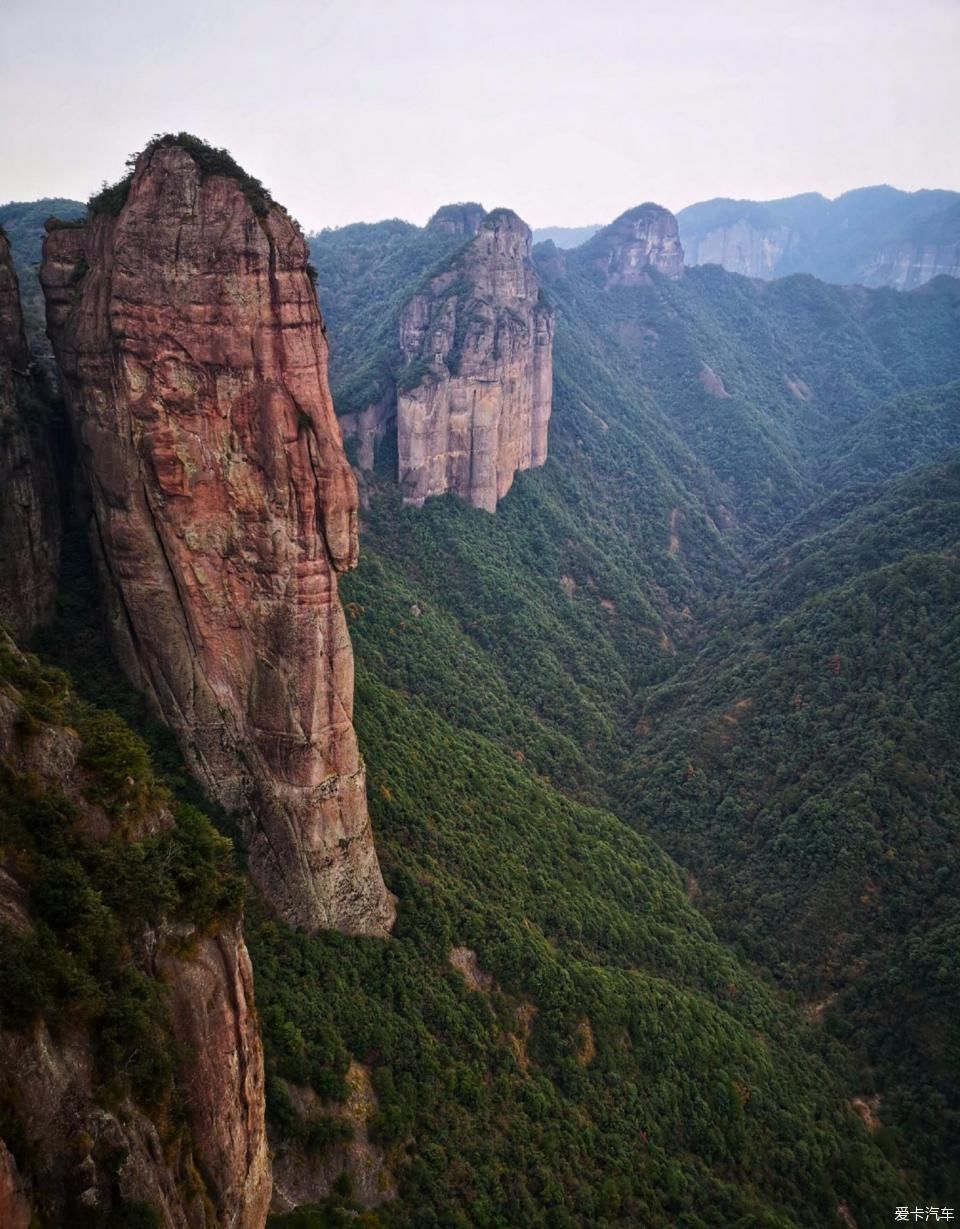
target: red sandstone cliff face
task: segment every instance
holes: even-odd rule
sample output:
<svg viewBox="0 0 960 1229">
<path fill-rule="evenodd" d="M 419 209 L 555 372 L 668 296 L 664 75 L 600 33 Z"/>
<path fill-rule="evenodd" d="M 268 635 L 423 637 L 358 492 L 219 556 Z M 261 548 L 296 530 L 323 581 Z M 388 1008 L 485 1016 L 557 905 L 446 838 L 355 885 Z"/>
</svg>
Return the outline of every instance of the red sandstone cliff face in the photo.
<svg viewBox="0 0 960 1229">
<path fill-rule="evenodd" d="M 216 1208 L 223 1224 L 241 1229 L 262 1229 L 272 1189 L 265 1121 L 265 1089 L 262 1047 L 255 1011 L 252 966 L 238 925 L 199 940 L 187 961 L 167 953 L 157 962 L 157 969 L 169 987 L 172 1032 L 184 1058 L 180 1076 L 184 1088 L 192 1091 L 189 1108 L 194 1160 L 202 1176 L 214 1186 Z"/>
<path fill-rule="evenodd" d="M 547 428 L 551 410 L 553 313 L 541 298 L 538 280 L 530 262 L 531 233 L 524 223 L 509 210 L 497 210 L 483 217 L 473 239 L 456 258 L 451 268 L 431 280 L 429 290 L 413 297 L 400 316 L 400 344 L 406 368 L 400 372 L 397 399 L 398 475 L 406 503 L 420 505 L 430 496 L 454 491 L 473 505 L 491 511 L 510 488 L 517 471 L 543 465 L 547 455 Z"/>
<path fill-rule="evenodd" d="M 153 700 L 213 798 L 240 817 L 248 837 L 251 873 L 278 909 L 294 924 L 384 935 L 392 924 L 393 906 L 379 870 L 367 811 L 364 774 L 352 722 L 353 660 L 335 575 L 357 561 L 357 498 L 354 478 L 346 461 L 327 383 L 325 339 L 301 234 L 283 211 L 270 203 L 257 214 L 236 178 L 204 174 L 185 148 L 160 144 L 141 155 L 119 216 L 97 215 L 82 229 L 54 230 L 46 238 L 41 278 L 47 299 L 48 326 L 93 510 L 91 532 L 101 569 L 115 651 L 132 680 Z"/>
<path fill-rule="evenodd" d="M 69 1225 L 71 1208 L 119 1212 L 125 1203 L 148 1203 L 159 1215 L 163 1229 L 263 1229 L 272 1192 L 265 1120 L 263 1053 L 254 1008 L 252 971 L 238 920 L 232 917 L 200 933 L 170 922 L 143 931 L 129 953 L 130 965 L 163 984 L 162 1004 L 168 1017 L 182 1123 L 169 1108 L 143 1107 L 128 1094 L 104 1093 L 95 1062 L 97 1040 L 82 1013 L 65 1011 L 52 1020 L 36 1019 L 28 1028 L 0 1027 L 0 1100 L 3 1131 L 16 1127 L 7 1140 L 0 1140 L 0 1226 L 27 1229 L 35 1211 L 43 1224 Z M 174 818 L 161 802 L 134 820 L 110 815 L 92 797 L 90 772 L 77 731 L 55 722 L 38 722 L 12 684 L 0 682 L 0 764 L 55 809 L 66 799 L 73 813 L 73 830 L 88 847 L 135 844 L 170 830 Z M 29 891 L 31 864 L 10 839 L 0 860 L 0 922 L 10 936 L 34 932 Z M 18 656 L 5 636 L 1 648 Z"/>
<path fill-rule="evenodd" d="M 50 405 L 38 375 L 34 372 L 24 333 L 17 278 L 12 265 L 9 241 L 0 233 L 0 492 L 0 620 L 8 623 L 18 635 L 26 636 L 53 615 L 59 561 L 60 535 L 59 499 L 49 425 Z"/>
<path fill-rule="evenodd" d="M 163 1126 L 127 1097 L 116 1103 L 103 1101 L 96 1079 L 92 1040 L 81 1028 L 53 1035 L 45 1023 L 27 1035 L 0 1029 L 0 1063 L 7 1074 L 3 1094 L 18 1110 L 19 1125 L 29 1136 L 32 1155 L 31 1173 L 21 1173 L 9 1152 L 6 1179 L 0 1154 L 0 1222 L 5 1228 L 35 1210 L 57 1225 L 70 1202 L 107 1211 L 121 1200 L 153 1206 L 164 1229 L 264 1229 L 272 1188 L 264 1116 L 264 1084 L 262 1050 L 252 1006 L 252 974 L 239 926 L 202 941 L 192 961 L 166 960 L 163 973 L 170 978 L 170 1012 L 178 1035 L 203 1037 L 215 1022 L 212 1054 L 190 1054 L 179 1071 L 190 1128 L 189 1139 L 166 1139 Z"/>
<path fill-rule="evenodd" d="M 648 202 L 626 212 L 589 241 L 589 249 L 607 285 L 641 285 L 650 281 L 650 270 L 674 280 L 683 276 L 684 255 L 679 236 L 676 216 L 660 206 Z"/>
</svg>

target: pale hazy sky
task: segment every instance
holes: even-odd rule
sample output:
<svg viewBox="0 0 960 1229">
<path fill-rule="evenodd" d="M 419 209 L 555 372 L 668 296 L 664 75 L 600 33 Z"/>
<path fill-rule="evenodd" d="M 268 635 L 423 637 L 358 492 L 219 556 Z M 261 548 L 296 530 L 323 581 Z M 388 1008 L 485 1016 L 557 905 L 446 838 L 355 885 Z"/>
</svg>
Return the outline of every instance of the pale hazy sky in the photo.
<svg viewBox="0 0 960 1229">
<path fill-rule="evenodd" d="M 887 181 L 901 188 L 960 187 L 960 0 L 472 0 L 232 0 L 0 0 L 0 201 L 58 195 L 85 198 L 105 179 L 117 179 L 127 156 L 158 132 L 186 129 L 227 148 L 309 229 L 398 215 L 420 223 L 441 203 L 468 199 L 515 208 L 531 225 L 575 225 L 607 220 L 649 198 L 674 209 L 717 194 L 762 199 L 817 189 L 831 196 L 853 187 Z"/>
</svg>

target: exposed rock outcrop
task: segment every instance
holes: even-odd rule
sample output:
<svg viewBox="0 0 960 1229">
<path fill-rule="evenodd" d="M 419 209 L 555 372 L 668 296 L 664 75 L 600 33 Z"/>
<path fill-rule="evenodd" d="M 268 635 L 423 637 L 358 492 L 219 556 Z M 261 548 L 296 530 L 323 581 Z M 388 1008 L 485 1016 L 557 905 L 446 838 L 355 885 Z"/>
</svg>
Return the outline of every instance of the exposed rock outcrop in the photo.
<svg viewBox="0 0 960 1229">
<path fill-rule="evenodd" d="M 848 264 L 831 267 L 817 249 L 819 243 L 829 252 L 830 233 L 806 236 L 783 224 L 757 225 L 744 218 L 726 225 L 716 227 L 700 235 L 689 254 L 692 264 L 719 264 L 729 271 L 752 277 L 770 279 L 799 271 L 810 271 L 816 275 L 875 288 L 887 286 L 902 290 L 913 290 L 940 275 L 960 277 L 960 241 L 940 244 L 910 240 L 892 241 L 853 257 Z"/>
<path fill-rule="evenodd" d="M 261 1229 L 272 1188 L 265 1123 L 263 1051 L 255 1013 L 252 965 L 238 925 L 198 940 L 187 960 L 167 954 L 156 965 L 170 989 L 170 1013 L 174 1038 L 184 1055 L 180 1075 L 183 1087 L 192 1091 L 188 1101 L 194 1159 L 202 1176 L 216 1187 L 216 1207 L 230 1210 L 224 1224 Z"/>
<path fill-rule="evenodd" d="M 29 1190 L 18 1170 L 15 1159 L 1 1140 L 0 1143 L 0 1224 L 9 1229 L 30 1229 L 32 1214 L 32 1205 L 29 1195 Z"/>
<path fill-rule="evenodd" d="M 828 282 L 912 290 L 940 275 L 960 276 L 960 193 L 937 190 L 902 192 L 886 185 L 853 190 L 831 201 L 816 192 L 772 201 L 716 199 L 695 204 L 678 212 L 682 240 L 690 265 L 718 264 L 732 272 L 766 280 L 804 271 Z"/>
<path fill-rule="evenodd" d="M 52 230 L 46 238 L 41 276 L 47 300 L 48 326 L 93 512 L 91 527 L 115 651 L 127 672 L 175 732 L 183 753 L 214 799 L 239 817 L 248 839 L 251 873 L 281 914 L 297 925 L 386 934 L 395 912 L 377 863 L 366 803 L 364 769 L 352 723 L 353 659 L 335 576 L 357 562 L 357 491 L 344 451 L 327 384 L 327 348 L 302 236 L 287 214 L 239 170 L 204 160 L 202 148 L 163 138 L 140 155 L 124 199 L 122 189 L 82 228 Z"/>
<path fill-rule="evenodd" d="M 174 1070 L 173 1092 L 142 1103 L 120 1069 L 111 1071 L 108 1091 L 97 1058 L 102 1039 L 77 1000 L 84 987 L 73 985 L 66 1010 L 0 1027 L 0 1129 L 9 1134 L 0 1144 L 0 1225 L 27 1228 L 35 1211 L 43 1224 L 72 1224 L 77 1208 L 117 1217 L 134 1204 L 153 1207 L 164 1229 L 263 1229 L 272 1192 L 265 1122 L 263 1054 L 255 1016 L 251 969 L 238 918 L 226 916 L 200 930 L 170 918 L 125 937 L 125 971 L 118 975 L 104 959 L 102 977 L 147 976 L 158 989 L 169 1040 L 166 1058 Z M 35 798 L 49 816 L 64 812 L 73 818 L 68 837 L 86 851 L 68 866 L 82 879 L 82 858 L 120 858 L 122 849 L 161 837 L 172 829 L 175 819 L 161 797 L 148 803 L 143 811 L 109 808 L 89 749 L 77 731 L 55 721 L 42 723 L 12 683 L 0 680 L 0 759 L 11 796 Z M 7 832 L 0 883 L 0 919 L 7 929 L 4 941 L 35 935 L 33 910 L 37 857 L 18 846 L 15 829 Z M 108 1001 L 112 1029 L 120 1031 L 130 1006 Z M 6 637 L 0 646 L 5 662 L 24 662 Z M 106 917 L 104 902 L 86 896 L 86 907 Z M 60 890 L 77 893 L 74 881 L 64 881 Z M 46 683 L 45 699 L 56 692 Z"/>
<path fill-rule="evenodd" d="M 858 266 L 856 280 L 869 287 L 891 286 L 903 290 L 912 290 L 942 275 L 960 279 L 960 239 L 951 243 L 942 244 L 907 241 L 885 245 L 862 260 Z"/>
<path fill-rule="evenodd" d="M 293 1109 L 307 1123 L 318 1123 L 327 1120 L 346 1129 L 350 1138 L 327 1145 L 319 1155 L 289 1141 L 275 1140 L 273 1211 L 282 1213 L 303 1204 L 316 1203 L 330 1195 L 336 1180 L 344 1175 L 350 1180 L 352 1199 L 363 1207 L 372 1208 L 397 1197 L 396 1182 L 387 1164 L 383 1148 L 370 1139 L 370 1127 L 379 1107 L 368 1066 L 352 1060 L 345 1077 L 347 1095 L 343 1102 L 325 1107 L 311 1088 L 289 1085 L 288 1091 Z"/>
<path fill-rule="evenodd" d="M 434 213 L 427 224 L 427 230 L 433 230 L 470 239 L 478 234 L 486 213 L 482 205 L 474 202 L 443 206 Z"/>
<path fill-rule="evenodd" d="M 398 475 L 406 503 L 420 505 L 430 496 L 451 492 L 490 512 L 510 488 L 517 471 L 543 465 L 547 455 L 547 427 L 551 409 L 553 313 L 544 300 L 530 260 L 531 236 L 527 226 L 509 210 L 496 210 L 484 217 L 474 238 L 403 309 L 399 327 L 404 366 L 399 374 L 397 399 Z"/>
<path fill-rule="evenodd" d="M 714 228 L 699 236 L 694 247 L 688 253 L 691 264 L 718 264 L 730 271 L 752 277 L 773 278 L 789 249 L 796 244 L 796 236 L 788 226 L 781 224 L 759 227 L 742 218 L 728 225 Z"/>
<path fill-rule="evenodd" d="M 0 1064 L 6 1073 L 2 1098 L 17 1108 L 19 1125 L 31 1143 L 30 1180 L 17 1173 L 17 1195 L 7 1197 L 14 1208 L 30 1207 L 57 1224 L 70 1204 L 106 1210 L 143 1202 L 156 1210 L 165 1229 L 263 1229 L 272 1189 L 264 1119 L 262 1050 L 252 1010 L 252 1000 L 233 997 L 234 987 L 225 973 L 207 981 L 204 995 L 185 992 L 187 987 L 202 989 L 189 962 L 170 959 L 164 968 L 172 977 L 170 1012 L 179 1033 L 201 1033 L 205 1022 L 214 1017 L 224 1030 L 209 1061 L 191 1054 L 179 1072 L 190 1131 L 188 1138 L 175 1138 L 128 1096 L 113 1104 L 103 1099 L 94 1067 L 94 1039 L 80 1028 L 53 1035 L 46 1024 L 37 1025 L 29 1035 L 0 1029 Z M 196 959 L 209 968 L 211 950 L 223 961 L 242 962 L 248 992 L 252 989 L 249 962 L 238 927 L 202 941 Z M 0 1175 L 0 1222 L 5 1226 L 4 1180 Z M 226 1060 L 214 1070 L 213 1059 Z"/>
<path fill-rule="evenodd" d="M 0 503 L 0 620 L 8 623 L 19 636 L 27 636 L 53 614 L 59 561 L 61 526 L 51 421 L 51 400 L 39 373 L 34 369 L 25 338 L 18 286 L 7 238 L 0 231 L 0 490 L 4 494 Z"/>
<path fill-rule="evenodd" d="M 376 448 L 388 433 L 396 430 L 396 391 L 391 387 L 377 402 L 360 411 L 344 415 L 339 419 L 344 439 L 356 440 L 356 464 L 360 470 L 372 470 L 375 464 Z"/>
<path fill-rule="evenodd" d="M 626 212 L 597 234 L 586 246 L 595 265 L 603 276 L 606 285 L 644 285 L 649 283 L 651 270 L 673 280 L 679 279 L 683 275 L 684 257 L 675 216 L 667 210 L 653 203 L 645 203 Z"/>
<path fill-rule="evenodd" d="M 0 353 L 5 363 L 25 375 L 30 362 L 30 357 L 23 326 L 18 280 L 13 265 L 9 241 L 6 236 L 0 231 Z"/>
</svg>

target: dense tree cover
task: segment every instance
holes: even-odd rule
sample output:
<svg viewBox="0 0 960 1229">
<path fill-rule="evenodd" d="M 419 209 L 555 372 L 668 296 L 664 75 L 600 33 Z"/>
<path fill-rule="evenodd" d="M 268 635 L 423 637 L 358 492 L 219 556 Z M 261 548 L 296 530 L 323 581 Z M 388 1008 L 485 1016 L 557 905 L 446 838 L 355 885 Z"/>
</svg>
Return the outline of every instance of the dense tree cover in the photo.
<svg viewBox="0 0 960 1229">
<path fill-rule="evenodd" d="M 77 738 L 82 795 L 6 762 L 0 764 L 0 843 L 8 886 L 17 884 L 31 929 L 0 925 L 0 1028 L 28 1032 L 43 1020 L 55 1039 L 88 1036 L 94 1062 L 95 1096 L 106 1106 L 130 1097 L 154 1117 L 168 1146 L 184 1132 L 183 1091 L 176 1083 L 176 1052 L 162 983 L 137 962 L 145 929 L 177 925 L 185 953 L 192 935 L 209 931 L 240 912 L 244 882 L 237 872 L 230 841 L 219 835 L 201 811 L 174 798 L 155 772 L 146 746 L 116 714 L 79 701 L 66 674 L 22 653 L 0 631 L 0 694 L 19 709 L 15 737 L 27 744 L 35 738 Z M 153 1209 L 125 1203 L 111 1214 L 70 1205 L 70 1224 L 89 1229 L 149 1228 L 159 1223 Z M 32 1173 L 31 1146 L 6 1074 L 0 1077 L 0 1130 L 24 1174 Z M 90 805 L 99 809 L 111 820 L 107 839 L 94 839 L 87 829 Z M 160 832 L 144 818 L 170 809 L 170 826 Z"/>
<path fill-rule="evenodd" d="M 715 266 L 692 269 L 678 282 L 651 275 L 649 286 L 602 286 L 594 257 L 605 241 L 602 234 L 557 262 L 538 248 L 540 270 L 570 329 L 600 352 L 604 365 L 629 382 L 635 403 L 646 392 L 676 432 L 721 485 L 719 498 L 745 529 L 766 536 L 842 477 L 829 469 L 845 436 L 882 402 L 904 391 L 945 384 L 960 377 L 960 283 L 944 278 L 912 294 L 831 286 L 801 275 L 766 284 L 732 275 Z M 558 334 L 556 367 L 563 372 L 576 367 L 576 353 Z"/>
<path fill-rule="evenodd" d="M 910 295 L 825 286 L 806 276 L 761 286 L 712 268 L 641 287 L 602 287 L 588 245 L 563 257 L 542 248 L 537 261 L 558 311 L 551 458 L 541 472 L 521 475 L 493 519 L 448 498 L 404 511 L 388 484 L 368 475 L 361 569 L 344 583 L 358 657 L 376 678 L 451 724 L 493 741 L 518 767 L 584 801 L 606 803 L 656 837 L 693 871 L 692 891 L 724 934 L 811 1013 L 814 1025 L 843 1041 L 851 1092 L 881 1095 L 877 1141 L 892 1154 L 902 1145 L 930 1191 L 945 1199 L 956 1107 L 941 1086 L 956 1054 L 955 963 L 947 953 L 958 886 L 945 866 L 957 837 L 955 541 L 959 522 L 955 465 L 877 485 L 940 457 L 957 442 L 958 288 L 946 278 Z M 910 964 L 937 971 L 929 989 L 912 982 Z M 373 762 L 382 742 L 371 731 L 367 752 Z"/>
<path fill-rule="evenodd" d="M 923 388 L 901 394 L 877 407 L 856 424 L 839 443 L 836 458 L 829 471 L 829 485 L 836 486 L 855 480 L 870 482 L 894 476 L 923 464 L 939 460 L 952 450 L 960 448 L 960 381 L 943 385 Z"/>
<path fill-rule="evenodd" d="M 377 1128 L 402 1196 L 371 1219 L 386 1225 L 835 1225 L 845 1199 L 862 1227 L 889 1223 L 893 1205 L 944 1192 L 952 1102 L 936 1086 L 956 1054 L 954 914 L 929 905 L 925 844 L 942 855 L 956 837 L 955 668 L 955 469 L 939 468 L 880 489 L 875 481 L 934 458 L 953 435 L 950 381 L 958 379 L 957 295 L 949 285 L 902 297 L 825 287 L 802 276 L 763 287 L 710 268 L 643 287 L 602 288 L 584 251 L 539 263 L 558 311 L 551 458 L 541 471 L 521 475 L 493 518 L 447 497 L 406 511 L 388 480 L 366 475 L 361 567 L 341 585 L 358 659 L 357 713 L 379 850 L 401 910 L 391 942 L 293 933 L 254 901 L 249 928 L 270 1077 L 273 1127 L 300 1136 L 284 1086 L 309 1083 L 322 1097 L 340 1097 L 350 1056 L 370 1063 L 381 1106 Z M 328 233 L 311 242 L 342 411 L 361 407 L 396 374 L 393 326 L 404 297 L 463 241 L 389 223 Z M 43 644 L 94 698 L 118 708 L 151 736 L 163 766 L 176 774 L 176 754 L 105 663 L 80 547 L 71 539 L 60 626 Z M 452 946 L 472 947 L 494 986 L 471 992 L 447 959 Z M 880 1091 L 882 1131 L 867 1137 L 848 1101 Z M 287 1218 L 289 1226 L 339 1224 L 347 1194 L 330 1205 Z M 915 415 L 922 431 L 898 431 L 899 413 Z M 925 1185 L 899 1165 L 918 1166 L 926 1149 Z M 694 872 L 687 880 L 650 835 Z M 948 869 L 942 902 L 959 899 Z M 824 1012 L 802 1010 L 838 992 Z"/>
<path fill-rule="evenodd" d="M 428 707 L 385 688 L 361 666 L 357 692 L 358 731 L 369 756 L 371 806 L 381 860 L 401 906 L 391 942 L 296 933 L 257 910 L 248 925 L 271 1076 L 334 1094 L 350 1055 L 371 1063 L 381 1106 L 375 1130 L 400 1181 L 400 1201 L 377 1210 L 383 1225 L 765 1225 L 838 1224 L 836 1209 L 846 1199 L 862 1225 L 885 1224 L 902 1182 L 846 1104 L 850 1093 L 836 1074 L 837 1046 L 807 1024 L 723 949 L 685 895 L 680 873 L 658 848 L 606 812 L 567 801 L 480 736 L 457 731 Z M 486 992 L 469 989 L 447 959 L 456 946 L 470 947 L 495 983 Z"/>
<path fill-rule="evenodd" d="M 557 793 L 487 738 L 457 728 L 426 703 L 385 686 L 360 659 L 357 694 L 358 732 L 369 759 L 371 808 L 385 872 L 401 903 L 396 937 L 388 942 L 292 932 L 253 899 L 246 917 L 269 1072 L 274 1130 L 303 1134 L 280 1110 L 285 1081 L 312 1085 L 323 1097 L 340 1096 L 350 1055 L 371 1063 L 380 1105 L 375 1131 L 400 1182 L 401 1199 L 368 1217 L 370 1225 L 575 1225 L 632 1224 L 706 1226 L 835 1224 L 838 1201 L 848 1200 L 864 1226 L 884 1224 L 888 1205 L 907 1187 L 849 1110 L 835 1043 L 805 1023 L 721 946 L 685 894 L 680 872 L 658 849 L 607 812 L 577 804 Z M 83 691 L 119 706 L 144 728 L 165 766 L 175 769 L 176 754 L 111 667 L 96 617 L 92 576 L 80 539 L 69 539 L 59 625 L 43 641 L 46 653 L 72 663 Z M 447 959 L 452 946 L 470 946 L 495 983 L 487 993 L 469 990 Z M 312 1227 L 339 1225 L 351 1199 L 345 1194 L 279 1223 Z M 139 742 L 130 760 L 144 763 Z"/>
<path fill-rule="evenodd" d="M 464 237 L 435 227 L 420 228 L 396 219 L 373 224 L 360 223 L 311 234 L 308 239 L 312 262 L 317 272 L 317 291 L 330 339 L 330 378 L 337 414 L 352 413 L 377 403 L 393 389 L 401 364 L 398 323 L 401 310 L 429 271 L 464 244 Z"/>
<path fill-rule="evenodd" d="M 783 547 L 752 575 L 723 617 L 723 632 L 705 635 L 699 653 L 665 687 L 648 689 L 637 698 L 643 737 L 625 773 L 623 812 L 655 834 L 693 871 L 720 931 L 805 998 L 827 1001 L 829 1026 L 864 1051 L 886 1115 L 917 1144 L 915 1161 L 938 1196 L 958 1197 L 955 1144 L 960 1102 L 945 1071 L 957 1056 L 958 965 L 945 946 L 956 926 L 960 883 L 955 851 L 960 827 L 960 770 L 955 739 L 960 723 L 960 571 L 960 461 L 959 457 L 868 495 L 827 530 Z"/>
</svg>

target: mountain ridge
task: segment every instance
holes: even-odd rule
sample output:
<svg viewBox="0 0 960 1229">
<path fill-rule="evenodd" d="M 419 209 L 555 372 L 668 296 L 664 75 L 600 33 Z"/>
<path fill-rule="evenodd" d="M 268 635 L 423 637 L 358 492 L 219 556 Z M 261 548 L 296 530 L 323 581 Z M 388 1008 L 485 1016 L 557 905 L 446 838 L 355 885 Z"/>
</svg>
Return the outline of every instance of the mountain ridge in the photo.
<svg viewBox="0 0 960 1229">
<path fill-rule="evenodd" d="M 497 335 L 502 281 L 510 304 L 547 305 L 555 322 L 549 456 L 517 474 L 493 515 L 452 491 L 406 504 L 388 434 L 372 442 L 370 466 L 350 444 L 361 487 L 359 567 L 337 581 L 356 662 L 356 724 L 385 881 L 400 903 L 392 938 L 293 926 L 249 860 L 244 933 L 253 961 L 270 1148 L 278 1165 L 277 1225 L 463 1226 L 651 1226 L 881 1229 L 894 1205 L 954 1186 L 950 1149 L 958 1108 L 945 1080 L 954 998 L 955 881 L 923 853 L 945 850 L 960 826 L 950 739 L 957 594 L 956 438 L 959 282 L 941 277 L 911 293 L 827 285 L 804 273 L 767 283 L 708 266 L 683 268 L 674 217 L 658 207 L 637 206 L 579 250 L 530 243 L 516 216 L 467 203 L 438 209 L 431 229 L 394 221 L 310 238 L 342 418 L 370 409 L 399 379 L 404 309 L 420 293 L 430 309 L 477 304 L 477 337 Z M 175 336 L 197 302 L 207 309 L 191 355 L 214 336 L 222 302 L 280 304 L 288 335 L 319 319 L 301 238 L 249 176 L 185 167 L 174 140 L 155 152 L 175 192 L 198 204 L 176 217 L 216 216 L 218 241 L 170 245 L 164 209 L 145 209 L 139 180 L 108 187 L 90 225 L 106 236 L 143 209 L 161 284 L 175 267 L 163 245 L 211 271 L 203 292 L 160 305 Z M 75 675 L 74 691 L 128 713 L 185 792 L 200 792 L 164 730 L 111 661 L 98 610 L 104 569 L 83 543 L 88 508 L 70 507 L 56 618 L 35 645 Z M 184 446 L 144 455 L 168 487 L 157 515 L 170 523 L 195 474 L 239 461 L 234 444 L 208 434 L 222 407 L 144 334 L 121 379 L 93 390 L 86 412 L 193 413 L 208 445 L 203 468 Z M 50 313 L 76 313 L 109 272 L 79 227 L 51 229 Z M 135 795 L 145 755 L 115 718 L 100 713 L 88 787 Z M 233 211 L 244 224 L 238 263 L 249 278 L 265 233 L 295 296 L 232 285 L 221 220 Z M 57 951 L 86 937 L 87 905 L 63 919 L 24 861 L 15 901 L 56 922 Z M 183 584 L 207 592 L 252 552 L 210 551 Z M 0 1116 L 16 1180 L 43 1172 L 15 1120 Z M 47 735 L 18 719 L 0 781 Z M 244 815 L 212 811 L 245 860 L 257 851 Z M 257 416 L 291 441 L 309 429 L 250 395 Z M 232 887 L 206 918 L 226 934 L 237 911 Z M 44 1002 L 11 1020 L 19 1039 L 47 1023 Z M 101 874 L 83 897 L 96 919 L 114 888 Z M 249 507 L 274 507 L 283 483 L 255 488 Z M 102 1202 L 91 1225 L 112 1229 L 122 1207 Z M 60 338 L 66 391 L 78 415 L 76 382 Z M 174 1217 L 157 1207 L 129 1213 L 173 1229 Z M 423 349 L 417 335 L 409 387 L 424 380 Z M 91 1152 L 106 1201 L 110 1157 Z M 235 622 L 250 612 L 242 591 L 224 608 Z M 924 900 L 932 873 L 943 896 L 934 910 Z M 67 685 L 43 674 L 42 703 Z M 104 1005 L 128 1002 L 104 977 Z M 327 552 L 354 561 L 355 540 Z M 213 882 L 229 865 L 221 838 Z M 115 497 L 136 487 L 121 469 Z M 234 329 L 219 341 L 250 349 Z"/>
</svg>

